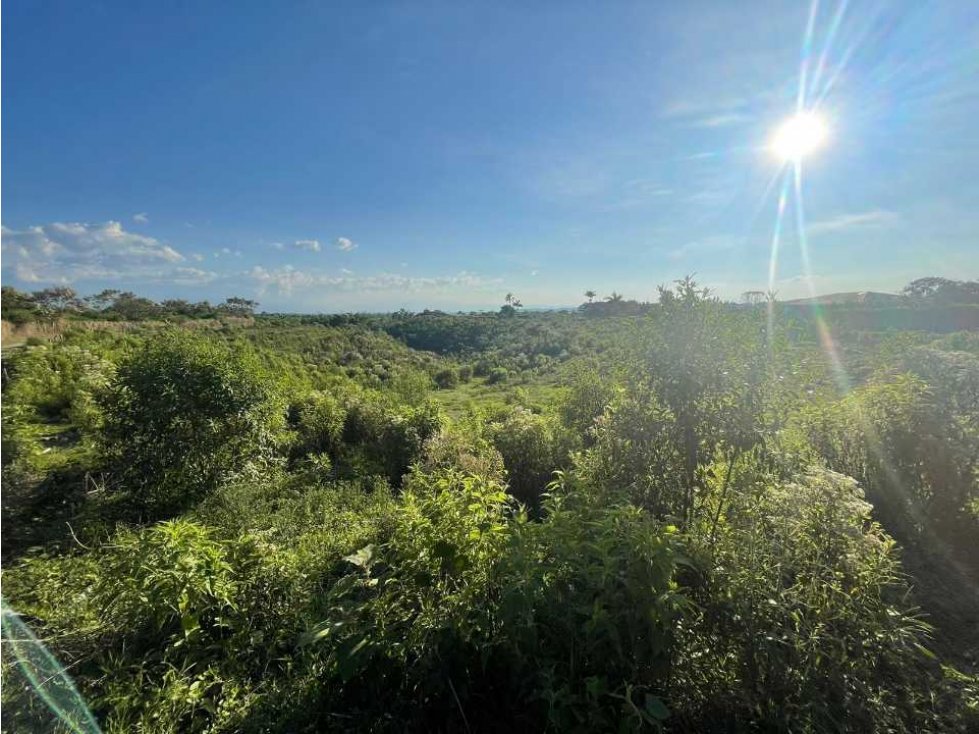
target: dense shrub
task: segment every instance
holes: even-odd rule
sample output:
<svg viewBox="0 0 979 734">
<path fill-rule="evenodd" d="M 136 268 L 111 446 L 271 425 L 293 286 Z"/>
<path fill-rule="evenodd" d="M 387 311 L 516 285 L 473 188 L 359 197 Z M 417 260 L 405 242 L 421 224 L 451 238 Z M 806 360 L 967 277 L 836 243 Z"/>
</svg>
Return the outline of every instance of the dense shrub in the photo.
<svg viewBox="0 0 979 734">
<path fill-rule="evenodd" d="M 569 389 L 560 406 L 560 414 L 562 421 L 567 428 L 591 443 L 596 423 L 615 396 L 616 392 L 614 382 L 594 369 L 580 369 L 571 377 Z"/>
<path fill-rule="evenodd" d="M 406 406 L 395 410 L 377 402 L 359 401 L 351 404 L 346 415 L 342 435 L 344 444 L 341 448 L 337 460 L 340 469 L 345 476 L 380 475 L 385 477 L 393 484 L 398 486 L 412 463 L 421 458 L 425 442 L 438 433 L 442 425 L 443 419 L 437 405 L 431 402 L 416 407 Z"/>
<path fill-rule="evenodd" d="M 296 433 L 291 446 L 291 455 L 295 460 L 312 454 L 316 455 L 325 454 L 335 457 L 340 450 L 343 434 L 346 412 L 342 404 L 331 395 L 320 392 L 314 392 L 289 407 L 289 422 Z"/>
<path fill-rule="evenodd" d="M 635 317 L 582 318 L 574 314 L 326 316 L 261 318 L 255 325 L 200 332 L 66 330 L 57 344 L 15 353 L 4 376 L 4 594 L 64 665 L 108 732 L 493 731 L 805 731 L 968 732 L 979 728 L 979 680 L 975 678 L 974 579 L 969 574 L 978 500 L 975 343 L 965 336 L 846 334 L 828 358 L 803 328 L 777 321 L 769 330 L 762 310 L 724 306 L 687 280 Z M 456 369 L 432 354 L 414 352 L 382 329 L 510 378 L 431 395 L 434 375 Z M 45 701 L 4 678 L 3 729 L 24 730 Z M 173 522 L 133 525 L 175 512 Z M 902 543 L 904 578 L 892 534 Z"/>
<path fill-rule="evenodd" d="M 275 394 L 273 378 L 261 367 L 253 353 L 240 344 L 236 349 L 188 332 L 172 332 L 150 340 L 121 363 L 115 379 L 101 401 L 106 415 L 103 439 L 104 449 L 122 488 L 129 492 L 138 506 L 151 511 L 172 511 L 203 496 L 250 465 L 260 464 L 268 458 L 283 422 L 283 410 Z"/>
<path fill-rule="evenodd" d="M 458 386 L 460 379 L 460 372 L 455 368 L 445 368 L 435 373 L 433 379 L 436 385 L 440 389 L 450 389 Z"/>
<path fill-rule="evenodd" d="M 869 517 L 871 508 L 852 479 L 818 469 L 790 482 L 775 481 L 746 468 L 719 531 L 694 542 L 710 554 L 707 575 L 689 588 L 697 611 L 684 623 L 674 690 L 675 700 L 683 700 L 689 724 L 725 719 L 742 727 L 753 726 L 775 730 L 828 731 L 950 731 L 953 723 L 932 702 L 943 686 L 941 671 L 925 648 L 927 628 L 907 601 L 907 587 L 901 577 L 893 542 Z"/>
<path fill-rule="evenodd" d="M 44 424 L 71 423 L 87 441 L 92 439 L 102 423 L 102 412 L 96 399 L 112 378 L 114 366 L 90 350 L 77 346 L 69 345 L 58 348 L 39 346 L 29 348 L 15 357 L 11 365 L 15 378 L 6 390 L 4 396 L 5 427 L 4 431 L 5 453 L 11 450 L 11 455 L 4 458 L 7 463 L 17 454 L 28 456 L 40 452 L 39 433 Z"/>
<path fill-rule="evenodd" d="M 487 372 L 486 379 L 487 384 L 497 384 L 506 381 L 509 377 L 509 371 L 503 367 L 494 367 Z"/>
<path fill-rule="evenodd" d="M 565 431 L 558 420 L 552 417 L 539 415 L 522 408 L 511 410 L 502 422 L 493 425 L 493 443 L 501 455 L 507 471 L 509 492 L 518 500 L 533 508 L 539 507 L 541 497 L 556 471 L 570 466 L 570 452 L 574 447 L 573 436 Z"/>
<path fill-rule="evenodd" d="M 356 714 L 366 728 L 427 731 L 506 726 L 529 730 L 591 730 L 658 724 L 670 714 L 657 693 L 664 687 L 670 659 L 673 621 L 683 602 L 672 590 L 673 546 L 670 535 L 633 509 L 563 509 L 556 505 L 542 526 L 511 515 L 502 485 L 452 473 L 413 476 L 405 488 L 404 506 L 386 543 L 365 547 L 348 558 L 354 571 L 332 589 L 330 614 L 312 636 L 325 652 L 331 683 L 322 690 L 333 706 Z M 416 697 L 423 697 L 425 707 L 415 706 Z"/>
<path fill-rule="evenodd" d="M 953 539 L 975 524 L 967 510 L 979 492 L 976 480 L 979 472 L 979 436 L 958 415 L 953 403 L 937 397 L 934 390 L 917 378 L 903 374 L 893 379 L 860 387 L 837 403 L 809 407 L 800 413 L 793 428 L 802 432 L 804 441 L 833 468 L 857 478 L 865 488 L 881 519 L 908 540 L 923 532 Z"/>
</svg>

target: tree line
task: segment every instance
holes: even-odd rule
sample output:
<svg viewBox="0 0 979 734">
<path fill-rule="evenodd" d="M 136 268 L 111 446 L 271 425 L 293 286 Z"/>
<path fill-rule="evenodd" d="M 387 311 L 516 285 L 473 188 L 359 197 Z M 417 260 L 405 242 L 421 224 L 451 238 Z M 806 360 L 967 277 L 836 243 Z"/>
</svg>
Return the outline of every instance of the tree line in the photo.
<svg viewBox="0 0 979 734">
<path fill-rule="evenodd" d="M 96 294 L 82 297 L 71 287 L 64 286 L 47 288 L 31 292 L 25 292 L 9 286 L 3 286 L 0 307 L 4 319 L 13 323 L 20 323 L 57 318 L 93 318 L 113 320 L 135 321 L 171 317 L 198 319 L 216 318 L 223 316 L 251 316 L 259 305 L 257 301 L 235 296 L 227 298 L 223 303 L 212 304 L 208 301 L 193 302 L 182 299 L 166 299 L 158 301 L 139 296 L 132 292 L 113 289 L 106 289 Z"/>
</svg>

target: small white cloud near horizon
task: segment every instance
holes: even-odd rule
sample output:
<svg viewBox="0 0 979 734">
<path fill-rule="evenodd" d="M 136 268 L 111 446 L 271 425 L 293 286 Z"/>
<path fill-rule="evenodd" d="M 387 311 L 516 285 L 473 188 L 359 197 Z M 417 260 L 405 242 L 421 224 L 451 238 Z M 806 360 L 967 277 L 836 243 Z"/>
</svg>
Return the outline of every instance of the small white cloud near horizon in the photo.
<svg viewBox="0 0 979 734">
<path fill-rule="evenodd" d="M 293 266 L 287 265 L 280 268 L 269 269 L 262 266 L 256 266 L 243 274 L 254 282 L 261 296 L 272 290 L 280 294 L 290 294 L 303 291 L 318 293 L 329 291 L 342 292 L 388 291 L 421 293 L 426 292 L 450 292 L 456 289 L 464 292 L 499 288 L 502 283 L 502 278 L 489 278 L 465 271 L 446 276 L 409 276 L 391 273 L 381 273 L 376 275 L 356 276 L 351 273 L 332 274 L 297 269 Z"/>
<path fill-rule="evenodd" d="M 272 249 L 278 250 L 280 251 L 284 249 L 284 243 L 280 242 L 274 242 L 270 245 Z"/>
<path fill-rule="evenodd" d="M 134 222 L 141 224 L 147 224 L 149 221 L 148 214 L 144 212 L 134 214 L 132 218 Z"/>
<path fill-rule="evenodd" d="M 345 252 L 351 252 L 359 246 L 349 238 L 345 237 L 337 237 L 335 244 L 336 249 Z"/>
<path fill-rule="evenodd" d="M 319 241 L 314 239 L 300 239 L 302 240 L 297 240 L 292 244 L 293 248 L 317 253 L 321 251 L 321 245 Z"/>
<path fill-rule="evenodd" d="M 880 209 L 875 209 L 862 212 L 842 214 L 813 222 L 808 227 L 808 234 L 815 235 L 861 228 L 880 228 L 892 226 L 898 223 L 900 219 L 900 215 L 892 211 Z"/>
</svg>

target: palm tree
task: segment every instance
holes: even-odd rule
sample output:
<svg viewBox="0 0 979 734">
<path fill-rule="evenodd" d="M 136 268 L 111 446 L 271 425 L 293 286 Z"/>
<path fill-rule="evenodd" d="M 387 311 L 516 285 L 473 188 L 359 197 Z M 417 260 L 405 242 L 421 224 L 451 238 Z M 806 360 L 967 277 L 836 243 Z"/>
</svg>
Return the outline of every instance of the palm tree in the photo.
<svg viewBox="0 0 979 734">
<path fill-rule="evenodd" d="M 612 303 L 617 303 L 623 301 L 623 296 L 617 292 L 613 291 L 611 295 L 605 298 L 605 300 Z"/>
<path fill-rule="evenodd" d="M 583 294 L 588 298 L 588 302 L 591 303 L 596 296 L 598 294 L 594 291 L 592 290 L 588 290 Z"/>
</svg>

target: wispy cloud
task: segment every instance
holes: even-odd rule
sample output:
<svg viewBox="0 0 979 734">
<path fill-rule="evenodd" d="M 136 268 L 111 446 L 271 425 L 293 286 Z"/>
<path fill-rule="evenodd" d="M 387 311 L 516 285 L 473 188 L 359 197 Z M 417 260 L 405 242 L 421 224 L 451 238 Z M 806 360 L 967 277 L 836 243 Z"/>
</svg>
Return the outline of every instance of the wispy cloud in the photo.
<svg viewBox="0 0 979 734">
<path fill-rule="evenodd" d="M 294 242 L 292 246 L 296 249 L 309 251 L 312 252 L 321 252 L 321 245 L 319 241 L 314 239 L 301 239 Z"/>
<path fill-rule="evenodd" d="M 724 113 L 709 115 L 696 120 L 693 123 L 694 127 L 705 128 L 717 128 L 730 126 L 745 123 L 752 119 L 749 115 L 739 112 Z"/>
<path fill-rule="evenodd" d="M 261 293 L 273 290 L 280 294 L 291 294 L 302 290 L 373 291 L 422 292 L 462 288 L 471 289 L 499 287 L 502 282 L 501 278 L 489 278 L 465 271 L 453 275 L 424 277 L 387 273 L 363 276 L 355 276 L 348 271 L 338 275 L 297 269 L 291 265 L 271 269 L 256 265 L 246 274 L 258 287 Z"/>
<path fill-rule="evenodd" d="M 714 235 L 690 241 L 670 251 L 667 256 L 674 261 L 684 259 L 687 255 L 722 252 L 733 249 L 739 245 L 739 239 L 728 235 Z"/>
<path fill-rule="evenodd" d="M 707 94 L 702 94 L 698 96 L 683 96 L 674 98 L 662 108 L 661 116 L 667 119 L 692 118 L 708 119 L 712 116 L 718 117 L 729 114 L 741 114 L 737 112 L 750 105 L 749 97 L 736 95 L 723 97 Z"/>
<path fill-rule="evenodd" d="M 172 282 L 179 285 L 201 285 L 213 282 L 220 277 L 216 272 L 190 267 L 179 267 L 174 269 L 171 275 L 167 278 L 167 282 Z"/>
<path fill-rule="evenodd" d="M 109 279 L 131 278 L 138 279 L 159 275 L 164 278 L 173 265 L 184 261 L 185 257 L 170 246 L 154 238 L 126 231 L 118 221 L 111 221 L 99 224 L 79 223 L 54 223 L 17 230 L 1 227 L 5 270 L 13 272 L 19 279 L 28 282 L 70 282 L 102 278 Z"/>
<path fill-rule="evenodd" d="M 143 212 L 134 214 L 132 218 L 135 223 L 141 224 L 145 224 L 149 222 L 149 218 L 147 213 Z"/>
<path fill-rule="evenodd" d="M 813 222 L 808 226 L 808 234 L 813 235 L 864 228 L 881 228 L 895 225 L 900 219 L 899 214 L 886 210 L 877 209 L 864 212 L 842 214 Z"/>
<path fill-rule="evenodd" d="M 345 237 L 338 237 L 335 242 L 335 246 L 339 251 L 348 252 L 352 251 L 359 246 L 349 238 Z"/>
</svg>

